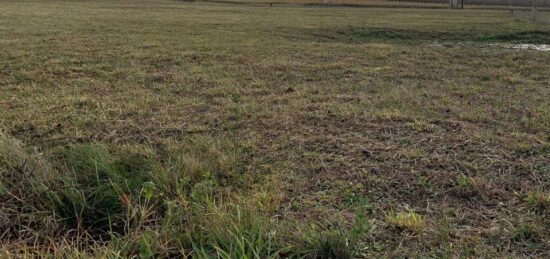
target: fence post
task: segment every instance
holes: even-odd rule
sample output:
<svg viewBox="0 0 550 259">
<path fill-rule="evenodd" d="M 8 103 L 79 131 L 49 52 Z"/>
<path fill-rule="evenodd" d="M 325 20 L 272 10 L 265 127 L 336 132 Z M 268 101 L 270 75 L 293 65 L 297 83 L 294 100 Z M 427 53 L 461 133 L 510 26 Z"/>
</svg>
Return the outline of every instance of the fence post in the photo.
<svg viewBox="0 0 550 259">
<path fill-rule="evenodd" d="M 455 9 L 459 8 L 459 0 L 450 0 L 450 7 L 451 9 Z"/>
<path fill-rule="evenodd" d="M 531 5 L 530 20 L 535 21 L 536 21 L 537 16 L 538 0 L 531 0 Z"/>
</svg>

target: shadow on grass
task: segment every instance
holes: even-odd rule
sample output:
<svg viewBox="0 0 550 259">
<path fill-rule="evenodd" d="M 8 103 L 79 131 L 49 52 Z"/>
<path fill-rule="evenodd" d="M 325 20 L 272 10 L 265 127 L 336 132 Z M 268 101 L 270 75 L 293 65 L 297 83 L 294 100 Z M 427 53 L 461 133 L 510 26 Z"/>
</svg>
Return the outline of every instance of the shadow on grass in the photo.
<svg viewBox="0 0 550 259">
<path fill-rule="evenodd" d="M 550 31 L 542 31 L 538 30 L 509 33 L 497 33 L 493 34 L 473 32 L 466 32 L 458 33 L 452 32 L 426 31 L 406 29 L 384 28 L 366 28 L 349 26 L 345 28 L 329 29 L 312 29 L 303 32 L 303 40 L 310 40 L 316 42 L 334 42 L 356 44 L 376 42 L 417 43 L 415 42 L 475 42 L 498 43 L 518 43 L 541 44 L 546 44 L 550 43 Z"/>
</svg>

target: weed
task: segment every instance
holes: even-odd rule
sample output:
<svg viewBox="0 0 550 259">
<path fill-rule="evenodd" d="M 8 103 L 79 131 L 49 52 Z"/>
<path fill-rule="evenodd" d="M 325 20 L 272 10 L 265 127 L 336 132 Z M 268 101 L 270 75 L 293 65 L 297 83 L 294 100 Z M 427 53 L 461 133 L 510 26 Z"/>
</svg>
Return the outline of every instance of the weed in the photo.
<svg viewBox="0 0 550 259">
<path fill-rule="evenodd" d="M 282 250 L 278 249 L 275 240 L 275 232 L 270 230 L 270 222 L 256 214 L 253 210 L 230 206 L 231 207 L 220 207 L 211 202 L 206 202 L 202 212 L 200 209 L 195 216 L 198 221 L 202 223 L 203 228 L 195 230 L 201 232 L 192 234 L 194 252 L 201 258 L 209 258 L 215 255 L 222 258 L 275 258 Z M 197 237 L 203 237 L 198 240 Z"/>
<path fill-rule="evenodd" d="M 541 213 L 546 213 L 550 212 L 550 193 L 546 193 L 537 191 L 533 191 L 528 193 L 526 198 L 525 199 L 526 202 L 529 207 L 534 210 Z"/>
<path fill-rule="evenodd" d="M 521 154 L 525 156 L 537 156 L 550 154 L 550 143 L 543 142 L 535 145 L 526 143 L 520 143 L 516 145 L 516 150 Z"/>
<path fill-rule="evenodd" d="M 476 195 L 481 192 L 478 178 L 470 177 L 462 174 L 457 177 L 456 181 L 457 187 L 457 191 L 459 196 L 468 198 Z"/>
<path fill-rule="evenodd" d="M 353 248 L 350 247 L 347 237 L 341 232 L 320 232 L 308 239 L 307 252 L 306 258 L 320 258 L 318 259 L 340 258 L 344 259 L 349 258 L 353 258 Z"/>
<path fill-rule="evenodd" d="M 527 224 L 528 225 L 521 225 L 516 228 L 511 238 L 513 242 L 531 242 L 536 241 L 537 237 L 538 239 L 538 234 L 535 227 Z"/>
<path fill-rule="evenodd" d="M 443 243 L 447 243 L 451 240 L 452 236 L 453 229 L 450 221 L 449 216 L 446 215 L 438 222 L 437 227 L 437 231 L 436 233 L 438 241 Z"/>
<path fill-rule="evenodd" d="M 436 125 L 433 124 L 422 120 L 414 120 L 414 122 L 407 123 L 407 126 L 416 131 L 419 132 L 431 133 L 436 131 Z"/>
<path fill-rule="evenodd" d="M 311 225 L 309 229 L 301 229 L 305 243 L 301 253 L 306 258 L 352 258 L 360 252 L 358 247 L 365 237 L 369 235 L 374 226 L 368 216 L 373 212 L 366 202 L 358 207 L 353 222 L 352 226 L 346 226 L 340 225 L 343 221 L 337 220 L 335 230 L 331 223 L 328 227 L 323 227 L 319 225 Z"/>
<path fill-rule="evenodd" d="M 399 120 L 404 118 L 405 117 L 401 111 L 396 109 L 383 109 L 379 111 L 376 111 L 375 116 L 380 119 L 385 120 Z"/>
<path fill-rule="evenodd" d="M 391 226 L 393 226 L 403 230 L 410 230 L 418 232 L 424 231 L 426 227 L 426 221 L 425 217 L 414 212 L 398 212 L 400 213 L 392 214 L 386 216 L 386 222 Z"/>
</svg>

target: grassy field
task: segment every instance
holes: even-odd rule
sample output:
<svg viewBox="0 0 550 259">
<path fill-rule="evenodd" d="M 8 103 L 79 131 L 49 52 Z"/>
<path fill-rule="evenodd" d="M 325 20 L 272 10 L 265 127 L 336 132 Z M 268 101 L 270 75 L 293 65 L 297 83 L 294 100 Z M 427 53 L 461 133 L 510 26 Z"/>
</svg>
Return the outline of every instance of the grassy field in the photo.
<svg viewBox="0 0 550 259">
<path fill-rule="evenodd" d="M 502 46 L 517 43 L 550 44 L 550 25 L 530 23 L 505 11 L 312 7 L 281 5 L 275 7 L 167 1 L 0 1 L 0 252 L 3 257 L 140 257 L 255 258 L 288 257 L 325 258 L 382 257 L 550 257 L 550 52 L 510 49 Z"/>
</svg>

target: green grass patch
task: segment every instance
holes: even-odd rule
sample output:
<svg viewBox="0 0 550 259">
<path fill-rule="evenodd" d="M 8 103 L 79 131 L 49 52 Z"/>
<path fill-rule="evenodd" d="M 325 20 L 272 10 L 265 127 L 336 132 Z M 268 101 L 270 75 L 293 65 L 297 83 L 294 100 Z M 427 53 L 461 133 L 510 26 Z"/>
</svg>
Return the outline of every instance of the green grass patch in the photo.
<svg viewBox="0 0 550 259">
<path fill-rule="evenodd" d="M 402 230 L 411 230 L 417 232 L 423 232 L 426 228 L 426 220 L 425 216 L 418 214 L 414 212 L 398 212 L 400 213 L 390 214 L 386 216 L 386 221 L 390 226 L 395 227 Z"/>
</svg>

